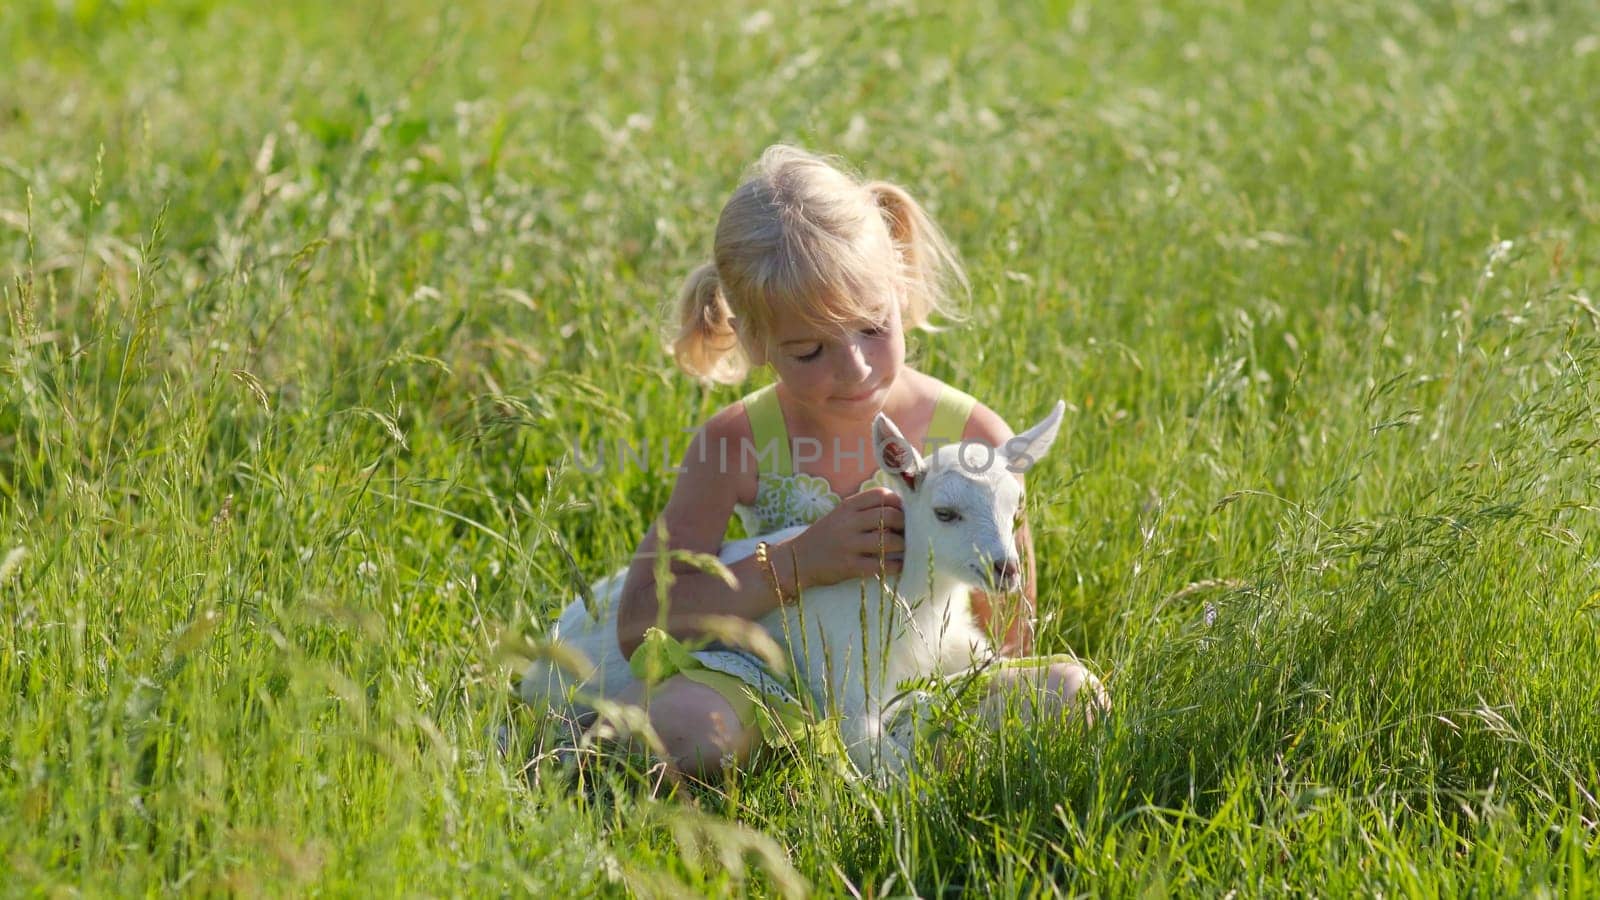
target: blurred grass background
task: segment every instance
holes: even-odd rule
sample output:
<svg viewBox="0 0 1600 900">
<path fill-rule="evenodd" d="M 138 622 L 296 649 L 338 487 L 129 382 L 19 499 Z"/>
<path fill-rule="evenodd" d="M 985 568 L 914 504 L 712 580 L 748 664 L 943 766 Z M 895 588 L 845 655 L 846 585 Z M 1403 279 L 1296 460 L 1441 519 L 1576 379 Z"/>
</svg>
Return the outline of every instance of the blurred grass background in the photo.
<svg viewBox="0 0 1600 900">
<path fill-rule="evenodd" d="M 19 890 L 394 893 L 759 893 L 1518 892 L 1592 887 L 1600 850 L 1600 603 L 1597 159 L 1600 8 L 1591 2 L 820 5 L 391 3 L 347 6 L 79 0 L 0 7 L 0 610 L 1 855 Z M 750 387 L 703 389 L 674 372 L 657 339 L 657 307 L 708 254 L 716 210 L 763 147 L 780 139 L 843 155 L 864 173 L 905 183 L 951 235 L 973 274 L 972 321 L 960 330 L 912 337 L 914 359 L 1023 426 L 1066 398 L 1065 440 L 1030 482 L 1046 652 L 1076 650 L 1106 673 L 1119 705 L 1111 726 L 1090 734 L 977 736 L 967 763 L 903 793 L 862 792 L 801 763 L 757 773 L 714 792 L 670 792 L 625 766 L 585 793 L 498 755 L 491 733 L 505 723 L 527 747 L 536 725 L 508 694 L 518 652 L 573 592 L 564 549 L 591 579 L 623 563 L 672 488 L 663 466 L 582 474 L 562 457 L 618 439 L 678 456 L 690 428 Z"/>
</svg>

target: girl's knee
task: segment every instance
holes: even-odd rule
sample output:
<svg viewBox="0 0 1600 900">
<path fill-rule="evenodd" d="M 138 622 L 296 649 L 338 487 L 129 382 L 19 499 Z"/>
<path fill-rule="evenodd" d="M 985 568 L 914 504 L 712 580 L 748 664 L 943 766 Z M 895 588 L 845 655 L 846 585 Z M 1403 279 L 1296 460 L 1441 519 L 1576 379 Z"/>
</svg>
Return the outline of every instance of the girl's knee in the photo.
<svg viewBox="0 0 1600 900">
<path fill-rule="evenodd" d="M 757 742 L 758 732 L 753 716 L 747 710 L 744 715 L 726 698 L 712 688 L 676 675 L 657 685 L 645 696 L 628 700 L 645 707 L 650 726 L 661 742 L 667 762 L 676 770 L 692 777 L 702 778 L 718 774 L 727 766 L 741 764 L 748 759 Z"/>
<path fill-rule="evenodd" d="M 1063 711 L 1072 712 L 1081 711 L 1087 720 L 1092 721 L 1098 716 L 1109 711 L 1110 699 L 1109 693 L 1097 677 L 1081 664 L 1073 663 L 1055 663 L 1048 667 L 1044 690 L 1050 696 L 1058 698 Z"/>
<path fill-rule="evenodd" d="M 1009 707 L 1024 725 L 1039 719 L 1056 719 L 1082 717 L 1090 723 L 1109 710 L 1110 695 L 1096 676 L 1081 664 L 1062 662 L 1045 666 L 1008 668 L 997 671 L 979 711 L 985 719 L 997 725 L 1003 723 Z"/>
</svg>

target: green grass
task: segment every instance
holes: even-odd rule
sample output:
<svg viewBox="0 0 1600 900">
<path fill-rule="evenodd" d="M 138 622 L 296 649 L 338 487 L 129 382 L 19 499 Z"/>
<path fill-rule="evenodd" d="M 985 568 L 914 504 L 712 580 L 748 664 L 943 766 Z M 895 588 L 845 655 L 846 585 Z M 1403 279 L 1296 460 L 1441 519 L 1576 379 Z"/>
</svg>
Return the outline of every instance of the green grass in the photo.
<svg viewBox="0 0 1600 900">
<path fill-rule="evenodd" d="M 1592 2 L 1009 4 L 819 6 L 803 12 L 612 4 L 277 4 L 80 0 L 0 6 L 0 694 L 0 863 L 8 891 L 350 893 L 1106 893 L 1508 894 L 1600 890 L 1600 151 L 1600 8 Z M 706 391 L 673 372 L 656 336 L 656 307 L 708 253 L 715 214 L 746 164 L 778 139 L 844 154 L 864 172 L 906 183 L 947 229 L 972 270 L 972 323 L 913 341 L 915 359 L 1024 426 L 1066 398 L 1065 438 L 1030 482 L 1046 652 L 1076 650 L 1105 672 L 1118 706 L 1108 726 L 1086 733 L 974 735 L 968 761 L 903 793 L 856 789 L 803 762 L 745 775 L 718 792 L 671 792 L 624 765 L 574 794 L 548 765 L 530 782 L 488 737 L 503 722 L 528 746 L 537 725 L 510 697 L 516 651 L 573 592 L 563 546 L 589 578 L 621 565 L 670 492 L 667 472 L 581 473 L 560 460 L 603 439 L 682 448 L 686 429 L 755 384 Z"/>
</svg>

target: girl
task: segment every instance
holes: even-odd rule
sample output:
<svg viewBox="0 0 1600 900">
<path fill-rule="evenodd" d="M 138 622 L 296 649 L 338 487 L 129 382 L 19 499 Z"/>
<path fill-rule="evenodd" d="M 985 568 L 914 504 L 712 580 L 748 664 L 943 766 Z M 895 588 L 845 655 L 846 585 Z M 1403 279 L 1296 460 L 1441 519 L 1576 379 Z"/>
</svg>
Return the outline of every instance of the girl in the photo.
<svg viewBox="0 0 1600 900">
<path fill-rule="evenodd" d="M 692 441 L 660 522 L 673 549 L 716 554 L 734 512 L 752 536 L 806 523 L 804 532 L 769 548 L 778 585 L 755 557 L 731 565 L 737 587 L 685 565 L 675 571 L 663 619 L 653 573 L 659 538 L 655 528 L 642 541 L 627 572 L 618 612 L 617 637 L 624 657 L 631 657 L 648 635 L 671 644 L 675 673 L 648 686 L 636 680 L 618 700 L 644 706 L 674 769 L 699 778 L 746 759 L 761 739 L 751 687 L 760 697 L 787 696 L 754 655 L 714 645 L 691 654 L 681 645 L 701 639 L 708 614 L 756 620 L 802 589 L 900 569 L 903 521 L 899 498 L 877 479 L 870 434 L 875 414 L 885 412 L 913 444 L 974 440 L 1002 446 L 1014 433 L 998 415 L 968 395 L 906 365 L 905 329 L 929 326 L 933 313 L 954 317 L 949 290 L 966 287 L 965 275 L 943 235 L 906 191 L 885 182 L 859 182 L 820 157 L 786 146 L 773 146 L 723 208 L 716 230 L 713 261 L 692 272 L 678 302 L 675 360 L 691 376 L 737 384 L 753 366 L 771 365 L 776 381 L 711 416 Z M 996 717 L 1003 687 L 1030 687 L 1032 698 L 1065 703 L 1087 684 L 1086 699 L 1103 706 L 1103 690 L 1081 665 L 1061 663 L 999 670 L 981 712 Z M 1034 560 L 1025 520 L 1015 536 L 1027 570 L 1020 610 L 975 594 L 973 607 L 1003 653 L 1020 656 L 1032 650 Z"/>
</svg>

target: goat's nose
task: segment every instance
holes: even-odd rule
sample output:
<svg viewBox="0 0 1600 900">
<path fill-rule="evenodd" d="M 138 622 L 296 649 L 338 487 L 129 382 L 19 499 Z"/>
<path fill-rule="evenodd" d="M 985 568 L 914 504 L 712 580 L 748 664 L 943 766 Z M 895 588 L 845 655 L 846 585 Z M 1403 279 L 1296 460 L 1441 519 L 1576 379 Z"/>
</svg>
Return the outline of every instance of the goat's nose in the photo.
<svg viewBox="0 0 1600 900">
<path fill-rule="evenodd" d="M 993 564 L 996 583 L 1008 590 L 1019 589 L 1021 578 L 1019 561 L 1014 559 L 996 560 Z"/>
</svg>

